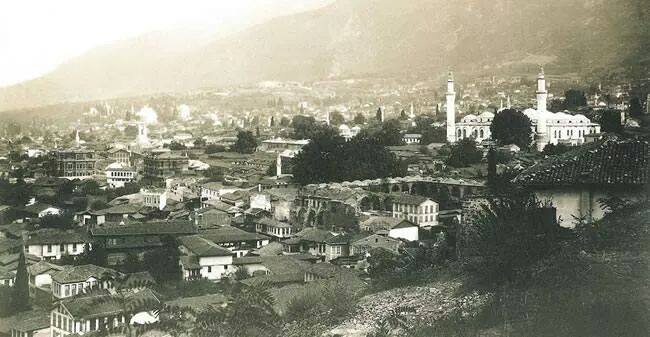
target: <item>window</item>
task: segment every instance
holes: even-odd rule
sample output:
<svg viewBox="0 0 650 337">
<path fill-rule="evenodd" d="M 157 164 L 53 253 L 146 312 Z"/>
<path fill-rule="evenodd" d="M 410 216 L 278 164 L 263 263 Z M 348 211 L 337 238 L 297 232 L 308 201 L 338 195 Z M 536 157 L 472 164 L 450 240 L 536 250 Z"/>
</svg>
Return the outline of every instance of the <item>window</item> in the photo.
<svg viewBox="0 0 650 337">
<path fill-rule="evenodd" d="M 207 269 L 208 269 L 207 272 L 210 273 L 212 272 L 212 270 L 211 266 L 208 266 Z"/>
<path fill-rule="evenodd" d="M 227 270 L 228 269 L 228 265 L 224 265 L 224 270 Z"/>
<path fill-rule="evenodd" d="M 52 245 L 47 245 L 47 252 L 50 253 L 52 252 Z"/>
</svg>

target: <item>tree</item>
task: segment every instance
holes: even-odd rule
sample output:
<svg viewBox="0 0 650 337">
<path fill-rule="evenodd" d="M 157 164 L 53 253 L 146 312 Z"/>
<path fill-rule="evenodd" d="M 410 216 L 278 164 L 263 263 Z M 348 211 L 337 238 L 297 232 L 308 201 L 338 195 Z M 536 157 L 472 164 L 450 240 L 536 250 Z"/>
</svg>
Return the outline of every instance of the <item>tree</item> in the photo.
<svg viewBox="0 0 650 337">
<path fill-rule="evenodd" d="M 403 120 L 407 120 L 408 118 L 408 116 L 406 114 L 404 109 L 402 109 L 400 113 L 400 118 L 398 119 Z"/>
<path fill-rule="evenodd" d="M 231 301 L 225 308 L 219 307 L 211 307 L 204 311 L 197 314 L 196 321 L 192 332 L 194 336 L 204 337 L 223 336 L 276 336 L 280 331 L 280 319 L 274 309 L 275 302 L 273 297 L 267 289 L 265 284 L 245 287 L 235 293 Z"/>
<path fill-rule="evenodd" d="M 317 136 L 298 153 L 293 161 L 294 165 L 293 170 L 294 179 L 301 184 L 306 184 L 320 182 L 338 181 L 364 179 L 372 179 L 400 175 L 404 173 L 404 168 L 394 155 L 384 148 L 375 138 L 363 137 L 355 137 L 348 142 L 338 135 L 332 134 L 323 134 Z"/>
<path fill-rule="evenodd" d="M 643 110 L 641 100 L 637 97 L 632 97 L 629 102 L 629 112 L 630 116 L 632 116 L 637 117 L 642 115 L 643 114 Z"/>
<path fill-rule="evenodd" d="M 363 114 L 359 113 L 357 113 L 354 118 L 353 121 L 354 124 L 356 124 L 360 125 L 365 124 L 366 120 L 366 119 Z"/>
<path fill-rule="evenodd" d="M 564 109 L 569 110 L 574 110 L 580 107 L 583 107 L 587 105 L 587 100 L 584 92 L 580 90 L 570 89 L 565 92 Z"/>
<path fill-rule="evenodd" d="M 40 218 L 40 226 L 43 228 L 69 229 L 74 228 L 73 220 L 74 214 L 69 212 L 65 212 L 61 214 L 49 214 L 44 216 Z"/>
<path fill-rule="evenodd" d="M 207 169 L 207 170 L 203 171 L 203 175 L 207 178 L 208 178 L 212 181 L 222 181 L 225 174 L 225 169 L 221 167 L 216 166 L 212 166 Z"/>
<path fill-rule="evenodd" d="M 491 134 L 493 138 L 503 145 L 515 144 L 522 149 L 528 148 L 531 142 L 531 136 L 532 132 L 531 127 L 531 122 L 529 118 L 521 112 L 514 109 L 506 109 L 495 115 L 495 116 L 490 127 Z"/>
<path fill-rule="evenodd" d="M 382 123 L 383 121 L 383 114 L 382 109 L 380 106 L 377 110 L 376 114 L 376 118 L 377 122 Z"/>
<path fill-rule="evenodd" d="M 136 137 L 138 133 L 138 129 L 137 126 L 133 125 L 127 125 L 124 130 L 124 135 L 129 138 L 134 138 Z"/>
<path fill-rule="evenodd" d="M 257 142 L 252 132 L 248 131 L 239 131 L 237 135 L 237 139 L 234 145 L 233 144 L 233 149 L 235 152 L 249 154 L 255 152 L 257 146 Z"/>
<path fill-rule="evenodd" d="M 143 261 L 145 269 L 159 282 L 170 281 L 174 281 L 180 279 L 181 271 L 179 268 L 179 254 L 175 239 L 171 236 L 164 236 L 161 240 L 163 244 L 161 248 L 156 249 L 145 252 Z"/>
<path fill-rule="evenodd" d="M 380 130 L 374 135 L 380 144 L 384 146 L 395 146 L 402 145 L 402 136 L 400 130 L 400 125 L 398 120 L 392 119 L 383 123 Z"/>
<path fill-rule="evenodd" d="M 481 206 L 481 210 L 474 218 L 475 241 L 471 248 L 480 258 L 468 263 L 468 267 L 481 281 L 492 285 L 504 282 L 516 282 L 525 283 L 532 278 L 531 267 L 554 251 L 557 244 L 557 233 L 559 227 L 552 213 L 545 213 L 543 205 L 534 195 L 523 192 L 511 194 L 507 196 L 496 198 Z"/>
<path fill-rule="evenodd" d="M 0 285 L 0 317 L 6 317 L 11 315 L 15 313 L 14 309 L 12 306 L 12 297 L 14 289 L 15 288 L 4 285 Z"/>
<path fill-rule="evenodd" d="M 466 167 L 480 162 L 482 158 L 482 153 L 477 147 L 476 142 L 472 139 L 468 138 L 464 138 L 453 145 L 450 155 L 447 159 L 447 165 L 458 168 L 462 167 Z"/>
<path fill-rule="evenodd" d="M 600 120 L 601 127 L 601 131 L 604 132 L 620 133 L 624 130 L 621 121 L 621 112 L 617 110 L 608 109 L 603 111 Z"/>
<path fill-rule="evenodd" d="M 193 142 L 194 147 L 198 148 L 202 148 L 206 146 L 206 142 L 204 138 L 200 137 L 198 138 L 196 138 Z"/>
<path fill-rule="evenodd" d="M 274 116 L 271 116 L 269 124 L 270 127 L 274 127 L 275 125 L 275 121 Z"/>
<path fill-rule="evenodd" d="M 16 273 L 15 282 L 12 295 L 12 306 L 15 312 L 22 312 L 30 309 L 29 298 L 29 287 L 27 270 L 25 257 L 23 249 L 21 249 L 19 260 Z"/>
<path fill-rule="evenodd" d="M 285 127 L 289 126 L 291 123 L 290 119 L 288 117 L 284 116 L 283 116 L 280 121 L 280 126 Z"/>
<path fill-rule="evenodd" d="M 171 150 L 182 150 L 186 149 L 186 147 L 185 145 L 181 143 L 176 141 L 172 141 L 167 147 Z"/>
<path fill-rule="evenodd" d="M 226 150 L 225 146 L 216 144 L 210 144 L 205 147 L 205 154 L 211 154 L 221 152 L 225 152 Z"/>
<path fill-rule="evenodd" d="M 345 118 L 341 112 L 334 110 L 336 111 L 331 112 L 330 115 L 329 120 L 330 118 L 330 125 L 337 126 L 338 126 L 345 123 Z"/>
<path fill-rule="evenodd" d="M 570 150 L 570 146 L 563 144 L 556 144 L 558 145 L 551 144 L 547 144 L 542 152 L 543 155 L 548 156 L 553 156 L 561 154 L 566 152 Z"/>
<path fill-rule="evenodd" d="M 126 256 L 125 260 L 123 261 L 122 266 L 123 271 L 127 273 L 131 273 L 138 272 L 142 270 L 142 264 L 137 255 L 133 253 L 128 253 Z"/>
</svg>

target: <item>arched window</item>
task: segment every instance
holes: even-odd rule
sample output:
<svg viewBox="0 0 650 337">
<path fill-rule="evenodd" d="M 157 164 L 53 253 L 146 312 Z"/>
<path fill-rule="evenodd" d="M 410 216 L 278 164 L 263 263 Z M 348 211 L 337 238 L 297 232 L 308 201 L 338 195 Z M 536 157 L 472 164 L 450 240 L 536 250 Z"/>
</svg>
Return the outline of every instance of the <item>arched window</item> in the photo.
<svg viewBox="0 0 650 337">
<path fill-rule="evenodd" d="M 479 133 L 480 134 L 480 138 L 484 138 L 484 131 L 482 128 Z"/>
<path fill-rule="evenodd" d="M 467 129 L 463 129 L 463 138 L 466 138 L 467 136 Z"/>
</svg>

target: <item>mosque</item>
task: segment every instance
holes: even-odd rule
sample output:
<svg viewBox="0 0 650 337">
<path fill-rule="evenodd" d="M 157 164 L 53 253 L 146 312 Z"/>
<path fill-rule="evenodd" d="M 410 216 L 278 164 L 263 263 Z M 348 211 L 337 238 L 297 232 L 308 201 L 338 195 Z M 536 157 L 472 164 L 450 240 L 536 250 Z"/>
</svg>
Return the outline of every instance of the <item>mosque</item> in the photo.
<svg viewBox="0 0 650 337">
<path fill-rule="evenodd" d="M 543 67 L 537 78 L 537 109 L 528 108 L 522 112 L 531 120 L 535 143 L 538 150 L 542 151 L 547 144 L 556 144 L 560 143 L 574 145 L 579 145 L 585 142 L 585 135 L 590 134 L 600 133 L 600 125 L 592 122 L 586 117 L 580 114 L 573 115 L 566 112 L 560 112 L 554 113 L 547 110 L 547 99 L 548 95 Z M 453 143 L 460 139 L 467 138 L 472 138 L 479 142 L 490 139 L 491 135 L 490 126 L 495 116 L 492 112 L 487 111 L 477 115 L 470 114 L 463 117 L 460 122 L 456 123 L 455 108 L 455 102 L 456 94 L 454 90 L 454 83 L 453 74 L 450 72 L 447 84 L 446 103 L 447 133 L 447 141 Z M 502 107 L 496 114 L 503 110 Z"/>
</svg>

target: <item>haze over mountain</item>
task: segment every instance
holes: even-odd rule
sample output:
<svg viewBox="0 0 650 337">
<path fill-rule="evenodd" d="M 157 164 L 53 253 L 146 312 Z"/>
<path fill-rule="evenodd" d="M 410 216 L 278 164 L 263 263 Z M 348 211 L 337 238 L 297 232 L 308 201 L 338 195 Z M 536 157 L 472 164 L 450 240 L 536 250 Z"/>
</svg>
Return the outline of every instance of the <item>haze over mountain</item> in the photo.
<svg viewBox="0 0 650 337">
<path fill-rule="evenodd" d="M 0 89 L 0 111 L 66 101 L 94 99 L 168 91 L 179 91 L 268 80 L 313 80 L 337 77 L 428 72 L 435 76 L 450 67 L 469 74 L 496 73 L 516 70 L 519 65 L 545 63 L 550 71 L 603 75 L 617 72 L 632 76 L 647 76 L 649 58 L 645 54 L 650 48 L 650 3 L 646 0 L 557 0 L 543 1 L 521 0 L 416 0 L 406 1 L 384 0 L 338 0 L 330 5 L 316 10 L 277 18 L 230 36 L 188 39 L 186 35 L 156 33 L 99 47 L 68 62 L 49 74 L 37 79 Z"/>
</svg>

